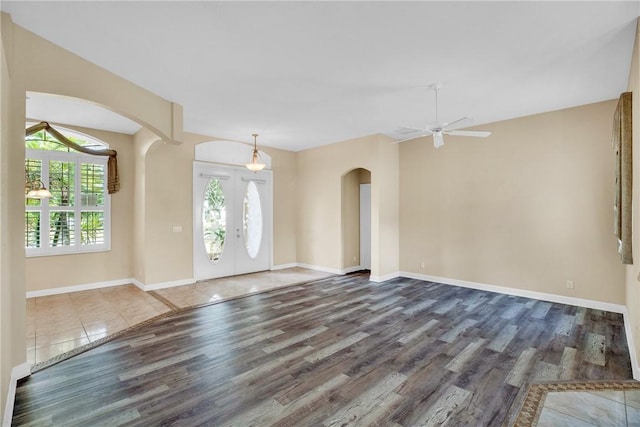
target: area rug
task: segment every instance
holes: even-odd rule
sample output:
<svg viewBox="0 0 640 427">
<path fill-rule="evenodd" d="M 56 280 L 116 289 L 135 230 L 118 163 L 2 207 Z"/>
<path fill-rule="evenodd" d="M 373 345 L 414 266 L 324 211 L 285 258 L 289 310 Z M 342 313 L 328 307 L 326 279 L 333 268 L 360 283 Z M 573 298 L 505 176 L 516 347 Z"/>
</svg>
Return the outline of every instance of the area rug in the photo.
<svg viewBox="0 0 640 427">
<path fill-rule="evenodd" d="M 633 390 L 640 390 L 640 382 L 632 380 L 622 380 L 620 381 L 599 381 L 577 382 L 555 382 L 530 384 L 528 391 L 514 425 L 516 427 L 529 427 L 536 426 L 539 417 L 542 410 L 545 399 L 548 392 L 578 391 L 583 391 L 587 392 L 594 391 L 605 391 L 612 390 L 616 391 Z"/>
</svg>

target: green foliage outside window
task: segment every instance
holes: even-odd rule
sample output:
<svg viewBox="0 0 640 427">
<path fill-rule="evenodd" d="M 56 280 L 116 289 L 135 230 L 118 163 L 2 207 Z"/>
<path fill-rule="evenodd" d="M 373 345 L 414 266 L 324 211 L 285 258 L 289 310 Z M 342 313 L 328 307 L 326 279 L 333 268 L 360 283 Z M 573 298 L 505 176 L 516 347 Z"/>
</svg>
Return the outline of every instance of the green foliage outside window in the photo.
<svg viewBox="0 0 640 427">
<path fill-rule="evenodd" d="M 226 222 L 225 201 L 222 187 L 217 179 L 212 179 L 206 188 L 203 206 L 203 220 L 204 240 L 209 259 L 212 261 L 218 260 L 222 254 L 226 235 Z"/>
<path fill-rule="evenodd" d="M 34 153 L 32 158 L 25 158 L 25 172 L 27 181 L 41 181 L 44 167 L 48 175 L 48 182 L 43 183 L 50 191 L 51 197 L 44 200 L 25 198 L 25 248 L 41 248 L 43 244 L 50 247 L 71 246 L 78 244 L 75 240 L 75 227 L 79 215 L 81 245 L 100 245 L 105 243 L 105 212 L 98 208 L 105 207 L 106 168 L 104 164 L 85 161 L 77 162 L 76 157 L 66 161 L 42 158 Z M 25 141 L 25 148 L 30 150 L 77 153 L 43 130 L 27 137 Z M 104 148 L 104 146 L 69 135 L 65 135 L 68 139 L 82 146 Z M 41 230 L 41 213 L 39 208 L 49 208 L 49 230 Z M 100 210 L 78 211 L 78 208 L 91 208 Z M 78 198 L 76 191 L 78 185 L 80 193 Z"/>
</svg>

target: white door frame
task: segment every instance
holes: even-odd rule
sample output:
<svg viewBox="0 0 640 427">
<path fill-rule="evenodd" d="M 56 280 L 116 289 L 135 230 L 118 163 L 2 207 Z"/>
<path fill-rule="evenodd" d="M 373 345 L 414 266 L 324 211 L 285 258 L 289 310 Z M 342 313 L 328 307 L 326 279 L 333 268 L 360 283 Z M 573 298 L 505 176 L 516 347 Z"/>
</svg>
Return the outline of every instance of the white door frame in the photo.
<svg viewBox="0 0 640 427">
<path fill-rule="evenodd" d="M 360 263 L 360 268 L 371 270 L 371 183 L 360 184 Z"/>
<path fill-rule="evenodd" d="M 233 236 L 234 241 L 233 248 L 223 250 L 223 257 L 226 252 L 228 256 L 233 255 L 234 260 L 232 260 L 233 268 L 222 268 L 219 273 L 212 274 L 211 270 L 204 269 L 202 257 L 203 253 L 202 240 L 202 221 L 201 202 L 203 188 L 202 181 L 203 175 L 210 177 L 220 177 L 224 181 L 229 180 L 232 185 L 235 176 L 238 180 L 252 177 L 243 166 L 232 166 L 207 162 L 193 161 L 193 273 L 196 281 L 228 276 L 236 274 L 237 269 L 235 263 L 235 250 L 236 243 L 235 226 L 229 222 L 235 218 L 227 218 L 227 236 Z M 261 200 L 261 206 L 263 213 L 263 250 L 269 251 L 266 270 L 273 269 L 273 187 L 272 170 L 262 170 L 256 180 L 264 181 L 260 185 L 265 185 L 265 200 Z M 227 206 L 234 206 L 228 209 L 237 219 L 241 213 L 234 212 L 241 203 L 235 203 L 236 191 L 232 188 L 225 193 L 225 202 Z M 225 249 L 229 242 L 225 238 Z"/>
</svg>

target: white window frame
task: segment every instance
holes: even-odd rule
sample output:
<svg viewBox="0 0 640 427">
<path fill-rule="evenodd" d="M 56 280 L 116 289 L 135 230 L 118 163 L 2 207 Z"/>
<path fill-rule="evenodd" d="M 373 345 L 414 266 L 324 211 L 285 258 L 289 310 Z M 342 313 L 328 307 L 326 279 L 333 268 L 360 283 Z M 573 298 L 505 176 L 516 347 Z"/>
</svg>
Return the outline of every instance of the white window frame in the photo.
<svg viewBox="0 0 640 427">
<path fill-rule="evenodd" d="M 111 197 L 107 190 L 108 175 L 107 157 L 90 155 L 84 153 L 26 149 L 25 154 L 26 159 L 41 160 L 41 180 L 48 188 L 49 176 L 49 160 L 75 163 L 75 175 L 74 190 L 76 205 L 67 207 L 50 207 L 48 198 L 41 199 L 40 206 L 30 206 L 25 204 L 25 212 L 31 211 L 40 212 L 40 248 L 25 248 L 25 257 L 33 257 L 87 253 L 111 251 Z M 83 206 L 81 199 L 81 163 L 99 164 L 104 166 L 104 206 Z M 50 212 L 66 210 L 73 213 L 77 225 L 74 230 L 74 245 L 60 246 L 51 247 L 49 234 L 50 226 Z M 104 244 L 81 245 L 81 215 L 82 211 L 96 211 L 104 213 Z"/>
</svg>

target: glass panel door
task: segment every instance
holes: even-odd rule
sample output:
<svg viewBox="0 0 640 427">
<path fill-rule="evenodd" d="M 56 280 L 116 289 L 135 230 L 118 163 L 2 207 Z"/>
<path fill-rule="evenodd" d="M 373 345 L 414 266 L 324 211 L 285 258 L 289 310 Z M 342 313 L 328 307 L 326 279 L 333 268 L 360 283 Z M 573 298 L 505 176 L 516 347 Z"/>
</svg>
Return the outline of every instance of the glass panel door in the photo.
<svg viewBox="0 0 640 427">
<path fill-rule="evenodd" d="M 212 262 L 218 262 L 222 254 L 225 246 L 226 230 L 226 210 L 225 199 L 220 180 L 216 178 L 210 178 L 205 190 L 202 213 L 203 231 L 203 241 L 208 259 Z"/>
<path fill-rule="evenodd" d="M 243 231 L 245 247 L 250 258 L 255 259 L 260 249 L 263 229 L 262 225 L 263 219 L 260 197 L 255 181 L 248 181 L 247 188 L 243 203 Z"/>
<path fill-rule="evenodd" d="M 271 262 L 271 171 L 263 171 L 256 173 L 243 169 L 194 161 L 194 278 L 198 280 L 269 270 Z"/>
</svg>

